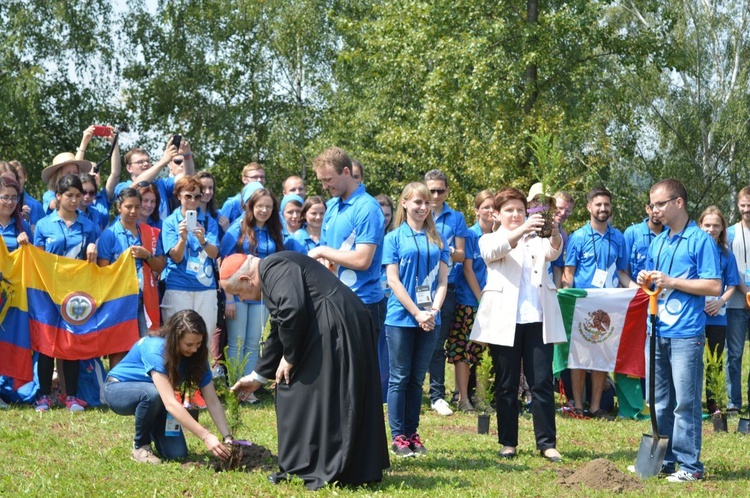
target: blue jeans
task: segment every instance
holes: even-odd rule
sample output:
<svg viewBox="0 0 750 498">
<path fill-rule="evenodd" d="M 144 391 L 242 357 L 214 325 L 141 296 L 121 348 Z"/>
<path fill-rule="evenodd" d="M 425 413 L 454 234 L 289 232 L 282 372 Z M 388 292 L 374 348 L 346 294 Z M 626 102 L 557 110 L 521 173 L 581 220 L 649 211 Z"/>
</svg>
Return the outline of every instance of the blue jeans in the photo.
<svg viewBox="0 0 750 498">
<path fill-rule="evenodd" d="M 659 433 L 670 437 L 664 464 L 672 468 L 676 462 L 680 464 L 680 469 L 690 473 L 703 473 L 704 468 L 700 460 L 702 441 L 702 409 L 701 404 L 704 368 L 703 361 L 703 352 L 705 345 L 705 334 L 682 339 L 657 337 L 656 342 L 655 404 Z M 647 339 L 647 355 L 649 342 Z"/>
<path fill-rule="evenodd" d="M 385 329 L 390 363 L 390 371 L 387 400 L 388 418 L 392 438 L 402 435 L 409 437 L 417 432 L 421 408 L 422 392 L 422 387 L 427 369 L 434 350 L 437 336 L 436 331 L 427 332 L 417 327 L 395 327 L 386 325 Z"/>
<path fill-rule="evenodd" d="M 729 308 L 727 312 L 726 345 L 726 355 L 727 387 L 729 399 L 728 407 L 742 409 L 742 375 L 741 371 L 743 351 L 746 338 L 748 335 L 748 327 L 750 320 L 750 310 Z M 748 378 L 748 391 L 750 394 L 750 375 Z"/>
<path fill-rule="evenodd" d="M 165 428 L 167 411 L 159 394 L 154 384 L 149 382 L 117 382 L 109 380 L 104 385 L 104 398 L 114 413 L 121 415 L 135 415 L 135 427 L 134 448 L 149 445 L 153 441 L 159 454 L 166 459 L 175 459 L 184 458 L 187 454 L 187 445 L 181 429 L 179 436 L 165 436 Z"/>
<path fill-rule="evenodd" d="M 243 372 L 243 376 L 252 372 L 258 361 L 260 342 L 265 325 L 268 318 L 268 311 L 264 304 L 236 302 L 236 318 L 227 319 L 228 357 L 240 361 L 247 356 L 247 361 Z"/>
<path fill-rule="evenodd" d="M 429 396 L 432 403 L 440 399 L 445 399 L 445 375 L 446 361 L 445 344 L 448 338 L 451 324 L 455 315 L 455 289 L 451 283 L 451 288 L 447 290 L 446 296 L 441 309 L 441 322 L 438 336 L 429 366 L 430 382 Z"/>
</svg>

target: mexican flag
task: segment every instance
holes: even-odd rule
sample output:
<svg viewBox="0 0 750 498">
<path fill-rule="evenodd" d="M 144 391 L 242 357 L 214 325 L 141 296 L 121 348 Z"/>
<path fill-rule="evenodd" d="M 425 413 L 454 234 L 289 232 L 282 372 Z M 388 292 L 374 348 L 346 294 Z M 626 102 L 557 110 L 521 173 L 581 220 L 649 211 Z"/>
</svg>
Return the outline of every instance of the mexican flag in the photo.
<svg viewBox="0 0 750 498">
<path fill-rule="evenodd" d="M 648 296 L 641 289 L 608 289 L 560 289 L 557 294 L 563 322 L 569 342 L 555 345 L 553 371 L 555 375 L 567 368 L 614 372 L 626 375 L 645 378 L 645 345 L 648 314 Z"/>
</svg>

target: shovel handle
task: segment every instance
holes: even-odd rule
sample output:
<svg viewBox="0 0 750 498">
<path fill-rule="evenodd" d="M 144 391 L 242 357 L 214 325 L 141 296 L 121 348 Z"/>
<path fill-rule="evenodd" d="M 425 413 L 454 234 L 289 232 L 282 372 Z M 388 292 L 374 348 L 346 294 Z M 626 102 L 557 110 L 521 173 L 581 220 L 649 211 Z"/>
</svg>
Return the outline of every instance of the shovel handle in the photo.
<svg viewBox="0 0 750 498">
<path fill-rule="evenodd" d="M 663 288 L 657 287 L 652 290 L 648 287 L 652 284 L 652 279 L 650 275 L 646 277 L 645 283 L 641 284 L 641 288 L 649 297 L 649 315 L 658 315 L 658 301 L 657 299 Z M 749 305 L 750 303 L 750 293 L 748 293 L 747 298 Z"/>
<path fill-rule="evenodd" d="M 749 307 L 750 305 L 750 292 L 746 293 L 746 302 Z"/>
</svg>

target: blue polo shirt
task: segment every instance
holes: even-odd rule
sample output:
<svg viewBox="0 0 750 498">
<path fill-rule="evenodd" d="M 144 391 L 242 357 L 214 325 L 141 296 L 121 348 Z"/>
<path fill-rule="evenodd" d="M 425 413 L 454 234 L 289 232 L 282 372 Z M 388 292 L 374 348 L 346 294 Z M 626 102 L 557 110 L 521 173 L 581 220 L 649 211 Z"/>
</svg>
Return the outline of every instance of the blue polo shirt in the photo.
<svg viewBox="0 0 750 498">
<path fill-rule="evenodd" d="M 292 238 L 298 242 L 305 247 L 308 252 L 312 249 L 317 247 L 320 245 L 319 241 L 317 242 L 314 241 L 304 227 L 292 234 Z"/>
<path fill-rule="evenodd" d="M 159 193 L 159 200 L 160 200 L 158 208 L 159 215 L 162 220 L 166 219 L 171 214 L 170 201 L 173 197 L 174 191 L 175 181 L 174 177 L 167 177 L 165 178 L 157 178 L 152 182 L 156 187 Z M 121 191 L 128 187 L 134 186 L 132 179 L 127 181 L 118 183 L 115 189 L 115 198 L 119 195 Z"/>
<path fill-rule="evenodd" d="M 467 227 L 463 214 L 453 210 L 448 204 L 444 202 L 442 211 L 434 220 L 438 231 L 448 243 L 449 247 L 455 248 L 455 237 L 464 237 Z M 462 271 L 461 267 L 456 267 L 453 261 L 449 259 L 448 266 L 448 283 L 451 284 L 455 283 L 458 272 Z"/>
<path fill-rule="evenodd" d="M 241 198 L 242 194 L 241 192 L 234 196 L 227 198 L 225 202 L 220 210 L 220 215 L 225 217 L 232 223 L 241 216 L 243 212 Z"/>
<path fill-rule="evenodd" d="M 23 200 L 23 205 L 29 207 L 30 211 L 29 219 L 30 221 L 30 225 L 35 225 L 39 220 L 45 216 L 45 212 L 42 204 L 27 192 L 22 192 Z"/>
<path fill-rule="evenodd" d="M 196 236 L 192 233 L 188 233 L 184 255 L 182 261 L 178 264 L 168 255 L 167 262 L 166 289 L 170 290 L 191 291 L 202 291 L 215 288 L 216 284 L 212 260 L 201 246 Z M 163 221 L 163 228 L 161 234 L 162 243 L 165 254 L 169 255 L 169 251 L 176 246 L 179 240 L 179 233 L 178 226 L 184 218 L 179 207 L 172 214 Z M 218 227 L 216 223 L 211 217 L 207 217 L 200 207 L 197 211 L 197 222 L 207 227 L 205 239 L 208 243 L 218 246 Z M 188 262 L 191 260 L 197 261 L 198 267 L 197 272 L 188 272 Z"/>
<path fill-rule="evenodd" d="M 109 372 L 108 376 L 116 379 L 121 382 L 147 382 L 154 383 L 150 372 L 157 372 L 168 376 L 165 366 L 164 350 L 166 343 L 166 338 L 149 336 L 142 338 L 136 342 L 124 358 Z M 205 370 L 198 387 L 202 388 L 212 381 L 211 371 L 207 362 Z M 178 366 L 178 372 L 184 377 L 187 359 L 183 358 Z"/>
<path fill-rule="evenodd" d="M 719 256 L 716 244 L 710 236 L 699 228 L 694 221 L 690 221 L 682 232 L 670 236 L 669 230 L 665 230 L 655 238 L 650 247 L 646 264 L 646 270 L 658 270 L 673 277 L 691 279 L 721 279 L 721 274 Z M 706 319 L 705 308 L 705 297 L 686 293 L 673 289 L 666 289 L 659 295 L 659 307 L 657 327 L 657 335 L 666 338 L 688 338 L 704 333 Z"/>
<path fill-rule="evenodd" d="M 574 288 L 593 288 L 592 281 L 597 269 L 608 272 L 604 288 L 619 288 L 619 281 L 617 270 L 626 270 L 628 263 L 626 247 L 622 233 L 608 224 L 607 229 L 603 235 L 594 230 L 589 222 L 569 236 L 565 262 L 565 266 L 572 266 L 576 268 L 574 276 Z"/>
<path fill-rule="evenodd" d="M 51 190 L 46 190 L 43 195 L 42 201 L 43 209 L 45 216 L 51 214 L 54 210 L 50 208 L 50 204 L 55 198 L 55 192 Z"/>
<path fill-rule="evenodd" d="M 399 278 L 412 299 L 416 304 L 416 286 L 429 286 L 433 299 L 437 285 L 440 262 L 448 263 L 450 253 L 447 242 L 444 237 L 442 250 L 435 244 L 429 242 L 425 233 L 413 231 L 406 221 L 385 236 L 382 265 L 399 264 Z M 419 327 L 418 323 L 398 299 L 393 292 L 388 299 L 385 324 L 390 326 L 405 327 Z M 436 313 L 436 325 L 440 325 L 440 313 Z"/>
<path fill-rule="evenodd" d="M 374 244 L 376 248 L 369 268 L 362 271 L 338 266 L 338 278 L 355 292 L 366 305 L 383 301 L 383 293 L 380 282 L 380 267 L 383 254 L 383 246 L 385 219 L 380 206 L 374 198 L 366 193 L 364 185 L 360 184 L 348 199 L 333 198 L 328 201 L 321 234 L 320 245 L 344 251 L 355 250 L 357 244 Z"/>
<path fill-rule="evenodd" d="M 21 232 L 16 229 L 15 223 L 13 218 L 11 218 L 8 225 L 4 227 L 0 224 L 0 229 L 2 229 L 2 236 L 9 252 L 13 251 L 19 247 L 17 239 Z M 30 242 L 33 241 L 33 238 L 29 223 L 22 219 L 23 230 L 27 235 Z"/>
<path fill-rule="evenodd" d="M 84 217 L 88 219 L 93 223 L 99 228 L 100 232 L 104 230 L 108 223 L 108 219 L 102 223 L 102 216 L 100 212 L 94 209 L 91 204 L 85 211 L 79 210 L 80 214 Z"/>
<path fill-rule="evenodd" d="M 630 276 L 635 281 L 639 272 L 644 269 L 648 253 L 649 246 L 657 235 L 649 227 L 647 222 L 649 218 L 645 218 L 642 222 L 631 226 L 626 229 L 623 236 L 628 254 L 628 262 L 630 270 Z"/>
<path fill-rule="evenodd" d="M 89 209 L 94 209 L 99 215 L 99 225 L 102 231 L 110 224 L 110 209 L 111 203 L 107 196 L 106 188 L 98 191 L 95 200 L 89 207 Z"/>
<path fill-rule="evenodd" d="M 487 268 L 484 259 L 482 258 L 478 243 L 479 239 L 483 234 L 479 223 L 477 223 L 465 231 L 465 248 L 466 258 L 471 258 L 472 268 L 476 276 L 479 286 L 483 289 L 486 283 L 487 275 Z M 478 302 L 467 282 L 462 271 L 456 277 L 456 303 L 465 306 L 478 306 Z M 459 266 L 463 267 L 463 263 Z"/>
<path fill-rule="evenodd" d="M 718 248 L 720 267 L 722 279 L 722 289 L 721 294 L 723 294 L 727 286 L 736 286 L 740 284 L 740 277 L 735 257 L 731 251 L 727 248 L 724 250 Z M 726 309 L 726 302 L 715 317 L 706 314 L 706 325 L 714 325 L 727 326 Z M 718 297 L 706 297 L 706 300 L 719 298 Z"/>
<path fill-rule="evenodd" d="M 79 212 L 76 220 L 68 227 L 63 219 L 59 217 L 58 212 L 54 211 L 38 222 L 35 229 L 33 242 L 36 247 L 43 248 L 46 252 L 74 259 L 86 259 L 86 247 L 91 243 L 96 243 L 100 233 L 99 228 Z"/>
<path fill-rule="evenodd" d="M 97 244 L 98 252 L 98 258 L 107 260 L 111 264 L 115 262 L 121 254 L 133 246 L 143 246 L 139 224 L 135 237 L 130 231 L 124 228 L 120 220 L 118 219 L 102 233 Z M 136 269 L 140 288 L 142 289 L 143 275 L 142 277 L 143 259 L 139 258 L 135 258 Z M 156 245 L 156 249 L 153 254 L 155 256 L 160 256 L 164 254 L 161 238 L 158 238 Z"/>
</svg>

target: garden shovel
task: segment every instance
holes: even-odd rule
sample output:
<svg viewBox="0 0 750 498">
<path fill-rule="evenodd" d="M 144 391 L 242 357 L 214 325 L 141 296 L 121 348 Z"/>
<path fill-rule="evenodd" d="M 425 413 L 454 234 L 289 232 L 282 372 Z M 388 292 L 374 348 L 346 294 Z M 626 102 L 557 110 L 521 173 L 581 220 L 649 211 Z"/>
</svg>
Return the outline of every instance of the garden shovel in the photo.
<svg viewBox="0 0 750 498">
<path fill-rule="evenodd" d="M 651 327 L 649 355 L 649 401 L 650 417 L 652 428 L 652 435 L 643 434 L 635 465 L 636 474 L 641 478 L 647 478 L 656 476 L 660 473 L 666 453 L 669 441 L 668 436 L 659 436 L 655 405 L 655 360 L 656 338 L 656 321 L 658 309 L 657 299 L 662 289 L 658 287 L 652 291 L 648 287 L 650 283 L 650 279 L 641 288 L 649 295 L 649 312 L 651 323 Z"/>
</svg>

